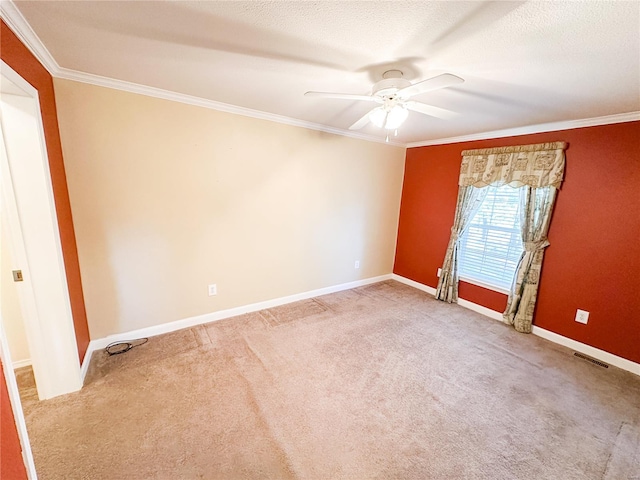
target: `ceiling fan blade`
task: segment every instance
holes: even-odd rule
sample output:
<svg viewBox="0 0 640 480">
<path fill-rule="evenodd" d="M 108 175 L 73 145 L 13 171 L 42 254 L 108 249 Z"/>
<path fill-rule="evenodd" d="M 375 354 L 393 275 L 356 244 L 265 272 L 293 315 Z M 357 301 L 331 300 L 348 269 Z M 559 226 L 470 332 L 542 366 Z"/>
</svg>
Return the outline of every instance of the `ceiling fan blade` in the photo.
<svg viewBox="0 0 640 480">
<path fill-rule="evenodd" d="M 408 101 L 403 104 L 410 110 L 426 115 L 443 119 L 450 119 L 455 117 L 459 114 L 450 110 L 449 110 L 415 101 Z"/>
<path fill-rule="evenodd" d="M 381 99 L 368 95 L 349 94 L 343 93 L 322 92 L 308 91 L 303 95 L 308 96 L 339 99 L 349 100 L 368 101 L 382 103 Z"/>
<path fill-rule="evenodd" d="M 369 111 L 362 117 L 349 127 L 349 130 L 357 130 L 361 129 L 369 123 L 369 116 L 371 112 L 372 111 Z M 375 107 L 378 108 L 380 107 Z"/>
<path fill-rule="evenodd" d="M 422 81 L 399 90 L 396 94 L 397 96 L 405 99 L 415 95 L 421 94 L 430 91 L 447 87 L 464 82 L 464 79 L 452 74 L 446 73 Z"/>
</svg>

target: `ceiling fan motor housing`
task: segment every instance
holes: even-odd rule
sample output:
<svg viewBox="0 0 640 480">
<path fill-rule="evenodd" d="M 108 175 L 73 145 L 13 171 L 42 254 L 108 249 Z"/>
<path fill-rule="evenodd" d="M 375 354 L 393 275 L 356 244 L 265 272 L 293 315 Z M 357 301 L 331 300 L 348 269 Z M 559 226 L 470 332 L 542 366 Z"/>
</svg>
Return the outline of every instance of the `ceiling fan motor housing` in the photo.
<svg viewBox="0 0 640 480">
<path fill-rule="evenodd" d="M 383 79 L 375 84 L 372 89 L 372 95 L 382 97 L 393 95 L 399 90 L 408 86 L 412 83 L 402 77 L 402 72 L 398 70 L 391 70 L 383 73 Z"/>
</svg>

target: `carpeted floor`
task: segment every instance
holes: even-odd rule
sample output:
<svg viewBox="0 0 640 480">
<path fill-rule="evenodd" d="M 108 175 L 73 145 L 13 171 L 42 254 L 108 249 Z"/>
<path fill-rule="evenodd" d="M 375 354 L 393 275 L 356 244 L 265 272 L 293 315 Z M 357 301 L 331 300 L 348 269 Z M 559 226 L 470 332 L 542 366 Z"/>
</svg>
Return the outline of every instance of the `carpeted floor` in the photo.
<svg viewBox="0 0 640 480">
<path fill-rule="evenodd" d="M 391 280 L 152 338 L 126 354 L 109 357 L 102 352 L 95 353 L 83 391 L 39 403 L 28 387 L 28 371 L 20 374 L 27 422 L 40 479 L 399 479 L 640 479 L 640 378 L 612 367 L 606 369 L 574 357 L 573 352 L 531 335 L 518 334 L 509 327 L 458 306 L 435 301 L 432 296 Z"/>
</svg>

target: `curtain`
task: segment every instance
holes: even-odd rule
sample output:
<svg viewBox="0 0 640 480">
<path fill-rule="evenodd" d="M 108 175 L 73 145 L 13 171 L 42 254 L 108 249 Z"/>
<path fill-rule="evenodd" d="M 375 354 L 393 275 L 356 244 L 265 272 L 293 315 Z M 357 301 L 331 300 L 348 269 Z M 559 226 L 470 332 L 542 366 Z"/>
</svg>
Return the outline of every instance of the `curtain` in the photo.
<svg viewBox="0 0 640 480">
<path fill-rule="evenodd" d="M 567 144 L 563 142 L 550 143 L 463 151 L 463 156 L 459 180 L 459 186 L 473 186 L 479 188 L 491 185 L 510 185 L 514 187 L 528 186 L 533 187 L 541 187 L 550 185 L 559 188 L 563 178 L 565 162 L 564 150 Z"/>
<path fill-rule="evenodd" d="M 522 238 L 524 250 L 518 264 L 510 292 L 506 310 L 503 315 L 505 322 L 514 326 L 517 331 L 525 333 L 531 333 L 533 316 L 536 302 L 544 250 L 549 244 L 547 237 L 551 215 L 556 196 L 557 189 L 551 186 L 536 188 L 522 186 L 520 197 Z"/>
<path fill-rule="evenodd" d="M 508 185 L 521 188 L 522 237 L 524 248 L 511 289 L 506 310 L 503 315 L 505 322 L 514 325 L 517 331 L 529 333 L 531 329 L 544 250 L 549 244 L 547 237 L 550 219 L 557 191 L 563 179 L 565 163 L 564 151 L 568 145 L 564 142 L 549 143 L 463 151 L 459 180 L 459 190 L 455 217 L 436 292 L 436 298 L 451 303 L 458 300 L 458 248 L 459 238 L 464 232 L 486 195 L 485 187 L 491 185 Z"/>
<path fill-rule="evenodd" d="M 460 186 L 459 189 L 455 216 L 450 238 L 446 252 L 436 293 L 436 299 L 452 303 L 458 300 L 458 241 L 482 203 L 487 194 L 487 190 L 477 188 L 470 186 Z"/>
</svg>

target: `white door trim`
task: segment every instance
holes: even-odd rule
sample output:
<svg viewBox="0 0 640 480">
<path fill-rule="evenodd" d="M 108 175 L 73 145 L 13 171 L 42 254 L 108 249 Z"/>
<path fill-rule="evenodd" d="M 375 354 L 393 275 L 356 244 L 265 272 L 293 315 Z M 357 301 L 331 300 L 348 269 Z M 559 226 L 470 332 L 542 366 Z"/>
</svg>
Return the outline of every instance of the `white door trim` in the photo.
<svg viewBox="0 0 640 480">
<path fill-rule="evenodd" d="M 0 360 L 3 367 L 4 377 L 1 381 L 5 381 L 7 388 L 14 419 L 20 442 L 22 455 L 28 478 L 32 480 L 37 479 L 37 475 L 24 415 L 12 362 L 10 351 L 0 311 Z M 2 194 L 0 198 L 0 208 L 6 209 L 7 215 L 17 215 L 17 209 L 15 205 L 15 197 L 13 197 L 13 187 L 7 174 L 8 166 L 8 161 L 2 132 L 0 130 L 0 178 Z M 16 249 L 11 249 L 21 260 L 24 253 L 24 245 L 22 244 Z M 29 286 L 23 296 L 26 304 L 33 300 L 29 298 Z M 18 229 L 15 236 L 22 235 Z M 11 243 L 16 238 L 11 235 Z M 25 261 L 24 266 L 27 271 L 28 267 Z M 16 221 L 15 217 L 9 223 Z M 1 72 L 4 73 L 4 67 Z M 6 248 L 1 245 L 0 248 Z"/>
<path fill-rule="evenodd" d="M 23 411 L 16 379 L 13 368 L 11 368 L 11 361 L 9 349 L 6 337 L 0 315 L 0 359 L 2 363 L 4 374 L 11 405 L 21 446 L 23 459 L 29 480 L 37 480 L 37 475 L 36 470 Z"/>
<path fill-rule="evenodd" d="M 39 159 L 36 165 L 35 155 L 30 160 L 39 180 L 25 187 L 25 173 L 20 174 L 18 159 L 12 159 L 6 135 L 2 146 L 0 167 L 3 196 L 9 226 L 8 231 L 16 265 L 20 264 L 26 281 L 16 284 L 22 309 L 34 374 L 40 399 L 45 399 L 79 390 L 82 385 L 77 347 L 54 199 L 43 125 L 37 90 L 6 64 L 0 60 L 0 73 L 29 95 L 34 103 L 33 115 L 36 122 L 39 145 Z M 33 193 L 34 187 L 40 190 L 40 201 L 35 214 L 25 213 L 25 199 L 37 198 Z M 7 110 L 0 118 L 0 126 L 5 136 L 8 126 L 6 116 Z"/>
</svg>

